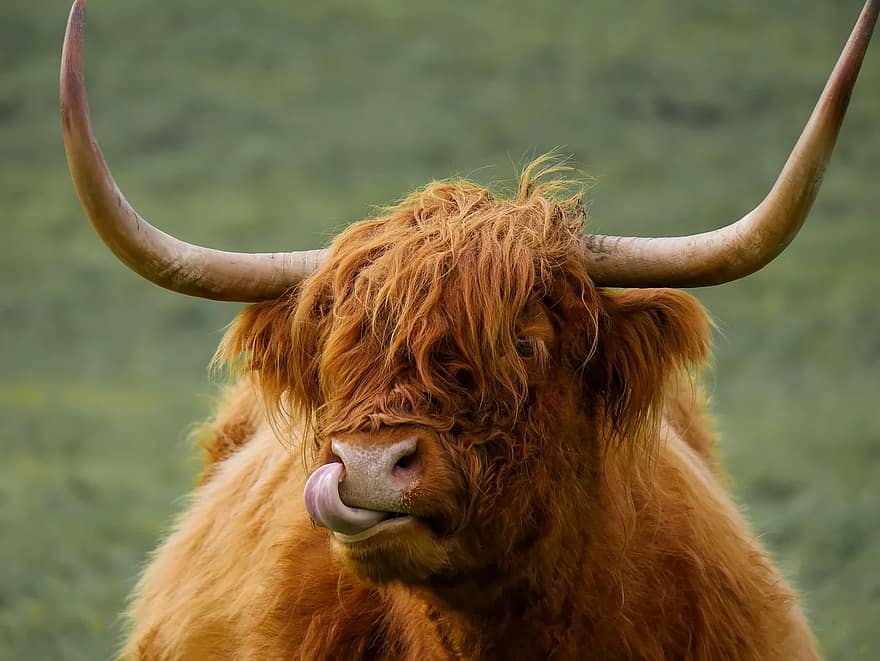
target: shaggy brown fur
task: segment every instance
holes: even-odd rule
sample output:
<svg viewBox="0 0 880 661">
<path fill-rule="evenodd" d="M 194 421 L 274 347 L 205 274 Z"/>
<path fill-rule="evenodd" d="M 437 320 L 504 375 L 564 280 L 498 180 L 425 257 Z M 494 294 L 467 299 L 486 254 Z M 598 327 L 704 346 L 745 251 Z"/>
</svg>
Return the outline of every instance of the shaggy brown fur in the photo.
<svg viewBox="0 0 880 661">
<path fill-rule="evenodd" d="M 815 659 L 814 643 L 794 596 L 748 529 L 717 476 L 701 391 L 688 376 L 704 362 L 708 348 L 708 319 L 693 297 L 671 290 L 605 291 L 594 286 L 577 251 L 584 216 L 579 199 L 557 200 L 558 184 L 536 184 L 539 162 L 525 172 L 514 200 L 501 199 L 468 182 L 433 183 L 375 219 L 355 224 L 335 240 L 329 262 L 287 297 L 248 308 L 224 340 L 220 359 L 240 363 L 245 374 L 215 422 L 210 468 L 186 512 L 143 576 L 132 611 L 134 628 L 124 655 L 139 659 L 540 659 Z M 301 501 L 307 471 L 328 460 L 331 438 L 355 438 L 380 445 L 402 434 L 418 434 L 425 475 L 408 496 L 417 524 L 398 534 L 346 546 L 312 525 Z"/>
</svg>

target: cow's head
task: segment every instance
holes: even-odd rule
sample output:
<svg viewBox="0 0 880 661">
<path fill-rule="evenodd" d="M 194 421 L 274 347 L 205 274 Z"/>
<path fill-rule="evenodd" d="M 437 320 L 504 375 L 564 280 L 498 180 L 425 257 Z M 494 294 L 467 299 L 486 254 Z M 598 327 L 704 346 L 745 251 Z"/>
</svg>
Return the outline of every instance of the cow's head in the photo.
<svg viewBox="0 0 880 661">
<path fill-rule="evenodd" d="M 353 225 L 327 250 L 266 254 L 228 253 L 186 244 L 156 229 L 137 214 L 117 188 L 91 133 L 81 65 L 84 0 L 75 0 L 68 26 L 61 72 L 62 115 L 68 159 L 81 202 L 100 235 L 119 258 L 143 276 L 171 290 L 212 299 L 263 302 L 247 310 L 225 342 L 226 355 L 246 355 L 245 365 L 258 375 L 275 423 L 292 414 L 307 420 L 316 442 L 318 467 L 305 490 L 308 506 L 317 522 L 333 530 L 334 548 L 356 572 L 376 580 L 440 581 L 478 569 L 484 577 L 493 563 L 516 563 L 520 550 L 582 524 L 599 477 L 600 456 L 618 446 L 631 447 L 649 425 L 668 377 L 702 357 L 706 348 L 706 321 L 698 305 L 685 294 L 643 287 L 712 285 L 733 280 L 760 269 L 782 251 L 800 227 L 816 195 L 880 6 L 880 0 L 870 0 L 788 162 L 767 197 L 750 213 L 727 227 L 694 236 L 659 239 L 581 235 L 583 214 L 578 198 L 564 199 L 551 184 L 536 183 L 540 163 L 526 171 L 512 200 L 495 198 L 482 188 L 465 182 L 431 184 L 379 218 Z M 636 287 L 616 295 L 601 286 Z"/>
<path fill-rule="evenodd" d="M 292 294 L 247 310 L 229 336 L 223 352 L 230 357 L 247 356 L 247 367 L 260 376 L 272 411 L 293 411 L 311 421 L 323 465 L 314 472 L 304 494 L 314 520 L 332 530 L 334 550 L 359 573 L 374 579 L 431 580 L 514 560 L 543 537 L 557 539 L 581 523 L 599 472 L 599 457 L 614 444 L 635 442 L 673 368 L 699 360 L 706 347 L 706 323 L 700 307 L 690 296 L 671 290 L 637 290 L 613 295 L 594 286 L 580 250 L 583 213 L 579 198 L 556 199 L 557 183 L 535 184 L 538 162 L 524 173 L 514 200 L 498 199 L 481 187 L 466 182 L 436 183 L 414 194 L 380 218 L 355 224 L 337 238 L 325 263 Z"/>
</svg>

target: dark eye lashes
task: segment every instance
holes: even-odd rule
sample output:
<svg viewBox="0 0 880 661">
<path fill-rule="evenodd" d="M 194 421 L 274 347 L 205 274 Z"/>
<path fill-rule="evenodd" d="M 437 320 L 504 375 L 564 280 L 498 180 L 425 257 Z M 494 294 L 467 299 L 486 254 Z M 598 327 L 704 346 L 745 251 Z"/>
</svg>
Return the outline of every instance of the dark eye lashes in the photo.
<svg viewBox="0 0 880 661">
<path fill-rule="evenodd" d="M 516 350 L 521 357 L 530 358 L 534 356 L 535 352 L 535 342 L 533 338 L 527 337 L 518 337 L 516 340 Z"/>
</svg>

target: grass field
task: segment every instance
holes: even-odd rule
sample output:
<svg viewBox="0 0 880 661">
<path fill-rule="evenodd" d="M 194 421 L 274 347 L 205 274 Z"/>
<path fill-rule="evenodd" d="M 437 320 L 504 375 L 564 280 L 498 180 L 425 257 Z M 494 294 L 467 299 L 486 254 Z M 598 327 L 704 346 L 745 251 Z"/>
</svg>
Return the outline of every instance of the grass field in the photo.
<svg viewBox="0 0 880 661">
<path fill-rule="evenodd" d="M 710 229 L 741 215 L 763 196 L 789 151 L 860 8 L 860 0 L 639 0 L 547 1 L 327 0 L 323 2 L 91 0 L 86 65 L 96 130 L 123 189 L 143 214 L 183 239 L 228 249 L 271 250 L 320 246 L 340 227 L 434 178 L 463 174 L 481 182 L 506 181 L 533 155 L 561 146 L 597 183 L 588 194 L 594 230 L 659 235 Z M 67 1 L 0 2 L 0 213 L 5 231 L 0 254 L 0 659 L 103 659 L 111 656 L 121 632 L 119 617 L 136 576 L 193 484 L 198 454 L 187 436 L 191 424 L 208 415 L 217 391 L 205 368 L 237 306 L 189 299 L 150 286 L 115 261 L 86 223 L 69 182 L 57 118 L 57 72 Z M 880 658 L 880 267 L 880 44 L 873 44 L 835 156 L 811 218 L 791 248 L 769 268 L 744 281 L 697 293 L 719 323 L 710 382 L 725 461 L 735 492 L 788 576 L 801 590 L 828 659 Z"/>
</svg>

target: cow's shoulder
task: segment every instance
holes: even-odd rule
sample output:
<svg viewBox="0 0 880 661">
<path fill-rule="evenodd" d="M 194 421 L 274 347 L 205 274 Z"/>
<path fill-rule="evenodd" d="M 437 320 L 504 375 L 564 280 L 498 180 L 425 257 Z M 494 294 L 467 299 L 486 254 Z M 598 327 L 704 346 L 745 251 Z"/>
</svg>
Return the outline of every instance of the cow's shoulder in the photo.
<svg viewBox="0 0 880 661">
<path fill-rule="evenodd" d="M 300 495 L 306 478 L 301 453 L 283 445 L 266 425 L 249 436 L 247 442 L 221 461 L 214 464 L 210 476 L 201 483 L 169 536 L 156 552 L 137 589 L 129 615 L 135 624 L 126 649 L 126 658 L 150 659 L 209 658 L 221 660 L 234 657 L 240 642 L 252 626 L 251 618 L 264 600 L 272 598 L 273 579 L 291 541 L 313 530 Z"/>
</svg>

